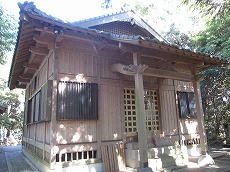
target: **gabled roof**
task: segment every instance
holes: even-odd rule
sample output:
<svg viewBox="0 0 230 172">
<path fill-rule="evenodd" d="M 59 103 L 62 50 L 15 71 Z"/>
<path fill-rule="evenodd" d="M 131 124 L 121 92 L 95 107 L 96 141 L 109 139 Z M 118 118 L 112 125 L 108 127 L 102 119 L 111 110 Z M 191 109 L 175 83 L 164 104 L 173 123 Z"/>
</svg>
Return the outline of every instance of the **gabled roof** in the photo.
<svg viewBox="0 0 230 172">
<path fill-rule="evenodd" d="M 164 42 L 166 42 L 166 40 L 159 34 L 147 23 L 141 18 L 132 10 L 128 10 L 130 11 L 123 11 L 121 12 L 108 15 L 105 15 L 97 17 L 79 21 L 73 23 L 76 24 L 78 26 L 85 28 L 93 28 L 96 26 L 110 23 L 117 22 L 129 22 L 133 25 L 136 25 L 140 27 L 148 32 L 153 36 L 159 41 Z"/>
<path fill-rule="evenodd" d="M 81 40 L 93 41 L 97 44 L 102 44 L 107 46 L 116 47 L 117 50 L 122 50 L 122 46 L 127 45 L 137 51 L 148 52 L 154 55 L 155 52 L 161 52 L 157 54 L 162 52 L 174 55 L 173 57 L 180 56 L 180 60 L 195 61 L 204 63 L 204 65 L 200 66 L 200 70 L 219 65 L 228 62 L 225 60 L 220 58 L 209 56 L 211 55 L 197 53 L 192 51 L 183 49 L 177 46 L 171 45 L 166 42 L 156 39 L 157 33 L 152 33 L 155 34 L 154 38 L 149 37 L 145 37 L 141 35 L 123 35 L 92 29 L 94 26 L 90 26 L 91 28 L 85 28 L 82 26 L 78 26 L 76 22 L 74 23 L 65 22 L 49 15 L 37 9 L 33 2 L 26 2 L 23 4 L 19 4 L 21 17 L 20 18 L 17 41 L 11 67 L 8 84 L 10 89 L 19 88 L 25 88 L 27 83 L 29 82 L 40 65 L 43 59 L 46 55 L 48 51 L 48 47 L 45 47 L 40 44 L 36 47 L 38 34 L 47 33 L 56 38 L 52 41 L 56 40 L 57 36 L 66 37 L 75 37 Z M 150 27 L 142 20 L 138 20 L 130 16 L 134 12 L 124 12 L 111 15 L 109 17 L 113 16 L 114 18 L 123 14 L 135 19 L 135 22 L 139 24 L 141 23 L 143 27 Z M 103 16 L 88 20 L 92 23 L 95 20 L 102 20 Z M 31 56 L 35 63 L 30 64 Z M 169 55 L 170 60 L 176 60 Z M 116 22 L 127 22 L 125 21 L 118 21 L 118 18 Z M 86 23 L 87 20 L 78 23 Z M 124 16 L 122 20 L 126 20 Z M 36 48 L 37 52 L 34 52 Z M 36 56 L 32 55 L 36 54 Z"/>
</svg>

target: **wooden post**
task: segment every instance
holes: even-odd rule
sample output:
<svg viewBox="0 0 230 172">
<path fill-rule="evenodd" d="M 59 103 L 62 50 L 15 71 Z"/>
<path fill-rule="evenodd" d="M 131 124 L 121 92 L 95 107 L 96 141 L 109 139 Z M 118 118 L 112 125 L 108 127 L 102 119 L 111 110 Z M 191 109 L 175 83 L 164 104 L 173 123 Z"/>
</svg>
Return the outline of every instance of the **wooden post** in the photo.
<svg viewBox="0 0 230 172">
<path fill-rule="evenodd" d="M 144 95 L 143 80 L 143 76 L 141 73 L 137 72 L 135 75 L 135 94 L 136 108 L 137 122 L 138 140 L 139 147 L 140 163 L 139 161 L 140 168 L 143 168 L 148 167 L 147 145 L 146 123 L 145 116 Z M 134 53 L 133 56 L 133 61 L 135 66 L 140 64 L 140 54 L 138 53 Z"/>
<path fill-rule="evenodd" d="M 56 157 L 55 146 L 57 146 L 56 134 L 57 130 L 57 121 L 56 116 L 57 110 L 57 96 L 58 78 L 58 56 L 57 51 L 54 51 L 53 58 L 54 64 L 53 69 L 54 69 L 53 73 L 52 92 L 51 94 L 52 100 L 51 108 L 52 106 L 51 114 L 50 131 L 50 148 L 51 146 L 50 155 L 50 169 L 55 169 L 56 161 Z"/>
<path fill-rule="evenodd" d="M 207 151 L 207 141 L 204 121 L 204 115 L 202 106 L 201 95 L 200 90 L 199 81 L 195 81 L 193 82 L 194 92 L 195 99 L 197 114 L 198 127 L 200 138 L 201 151 L 202 155 L 206 155 Z"/>
</svg>

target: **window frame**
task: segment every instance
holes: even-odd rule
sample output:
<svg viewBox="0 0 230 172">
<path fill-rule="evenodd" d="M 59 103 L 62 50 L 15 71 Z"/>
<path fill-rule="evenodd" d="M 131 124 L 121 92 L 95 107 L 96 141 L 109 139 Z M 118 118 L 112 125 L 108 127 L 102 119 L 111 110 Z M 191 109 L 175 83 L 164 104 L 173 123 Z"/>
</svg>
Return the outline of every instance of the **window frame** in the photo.
<svg viewBox="0 0 230 172">
<path fill-rule="evenodd" d="M 57 100 L 57 114 L 56 119 L 59 120 L 98 120 L 98 84 L 96 83 L 85 83 L 66 81 L 59 81 L 58 85 Z M 70 103 L 72 102 L 70 101 L 74 102 L 76 103 Z"/>
<path fill-rule="evenodd" d="M 196 104 L 195 100 L 195 96 L 194 92 L 178 91 L 177 90 L 178 106 L 179 116 L 181 119 L 185 118 L 183 119 L 197 118 Z"/>
<path fill-rule="evenodd" d="M 48 94 L 50 94 L 52 89 L 52 80 L 48 80 L 47 82 L 43 84 L 40 88 L 32 97 L 27 100 L 26 106 L 27 110 L 25 111 L 26 117 L 25 115 L 26 122 L 24 123 L 29 124 L 31 124 L 40 122 L 49 121 L 51 120 L 50 115 L 51 112 L 49 111 L 52 110 L 48 107 L 50 106 L 48 100 Z"/>
</svg>

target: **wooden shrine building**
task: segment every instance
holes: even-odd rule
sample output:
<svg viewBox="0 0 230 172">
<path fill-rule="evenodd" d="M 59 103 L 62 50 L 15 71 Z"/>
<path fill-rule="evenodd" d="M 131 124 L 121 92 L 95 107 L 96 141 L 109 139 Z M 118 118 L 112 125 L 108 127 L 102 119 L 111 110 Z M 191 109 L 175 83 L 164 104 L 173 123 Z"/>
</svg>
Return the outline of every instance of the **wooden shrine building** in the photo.
<svg viewBox="0 0 230 172">
<path fill-rule="evenodd" d="M 200 71 L 223 64 L 223 60 L 176 47 L 169 44 L 152 28 L 132 11 L 122 12 L 72 23 L 68 23 L 48 15 L 36 8 L 33 3 L 26 2 L 20 5 L 20 19 L 18 35 L 9 78 L 9 89 L 20 88 L 26 89 L 25 100 L 25 110 L 23 136 L 23 153 L 42 171 L 60 171 L 64 169 L 73 169 L 77 171 L 124 171 L 126 167 L 130 169 L 150 167 L 154 170 L 171 164 L 186 163 L 181 157 L 206 154 L 206 139 L 199 87 Z M 174 160 L 169 162 L 167 158 Z"/>
</svg>

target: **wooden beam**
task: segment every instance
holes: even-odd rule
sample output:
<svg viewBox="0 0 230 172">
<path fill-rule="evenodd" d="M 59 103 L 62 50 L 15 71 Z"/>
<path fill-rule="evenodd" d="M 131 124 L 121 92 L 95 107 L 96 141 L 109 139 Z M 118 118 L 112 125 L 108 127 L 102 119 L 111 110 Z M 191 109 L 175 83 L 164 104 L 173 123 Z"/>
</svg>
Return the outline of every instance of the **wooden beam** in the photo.
<svg viewBox="0 0 230 172">
<path fill-rule="evenodd" d="M 31 46 L 29 49 L 29 51 L 35 54 L 42 55 L 43 55 L 47 56 L 49 53 L 49 49 L 47 48 L 39 47 Z"/>
<path fill-rule="evenodd" d="M 147 68 L 143 73 L 143 75 L 152 76 L 158 77 L 161 78 L 166 78 L 179 80 L 184 81 L 194 81 L 195 79 L 194 75 L 190 74 L 181 73 L 172 71 L 165 70 L 153 68 Z"/>
<path fill-rule="evenodd" d="M 18 81 L 22 83 L 29 83 L 30 81 L 30 79 L 26 78 L 18 78 Z"/>
<path fill-rule="evenodd" d="M 38 35 L 40 34 L 35 34 L 33 38 L 33 40 L 37 42 L 38 43 L 43 44 L 47 44 L 47 45 L 51 44 L 55 42 L 54 38 L 51 38 L 46 36 L 46 37 Z"/>
<path fill-rule="evenodd" d="M 25 63 L 27 62 L 23 63 L 23 66 L 26 68 L 33 70 L 38 70 L 39 69 L 38 65 L 37 65 L 33 63 Z"/>
<path fill-rule="evenodd" d="M 113 64 L 111 68 L 113 72 L 117 72 L 127 75 L 134 75 L 138 73 L 143 73 L 143 72 L 147 67 L 147 65 L 144 65 L 140 64 L 136 66 L 134 65 L 124 65 L 119 63 L 117 64 Z"/>
<path fill-rule="evenodd" d="M 194 75 L 190 74 L 181 73 L 173 71 L 166 70 L 153 68 L 150 68 L 145 65 L 143 65 L 139 64 L 138 66 L 119 64 L 113 64 L 111 68 L 112 70 L 112 71 L 121 73 L 127 75 L 134 75 L 137 73 L 141 73 L 144 75 L 149 76 L 153 76 L 161 78 L 166 78 L 179 80 L 184 81 L 193 81 L 196 79 Z"/>
<path fill-rule="evenodd" d="M 203 62 L 199 61 L 198 60 L 189 58 L 189 56 L 181 55 L 180 56 L 175 54 L 176 53 L 168 52 L 167 52 L 154 48 L 155 47 L 151 48 L 141 47 L 137 45 L 132 45 L 120 42 L 119 45 L 119 47 L 122 51 L 131 53 L 136 52 L 140 52 L 141 56 L 146 56 L 155 57 L 159 59 L 164 59 L 165 61 L 178 62 L 178 63 L 191 64 L 203 65 Z"/>
<path fill-rule="evenodd" d="M 16 86 L 15 87 L 15 88 L 19 88 L 24 89 L 26 88 L 26 85 L 23 85 L 23 84 L 19 82 L 20 83 Z"/>
<path fill-rule="evenodd" d="M 21 78 L 24 79 L 32 79 L 33 75 L 31 74 L 22 74 L 18 76 Z"/>
</svg>

